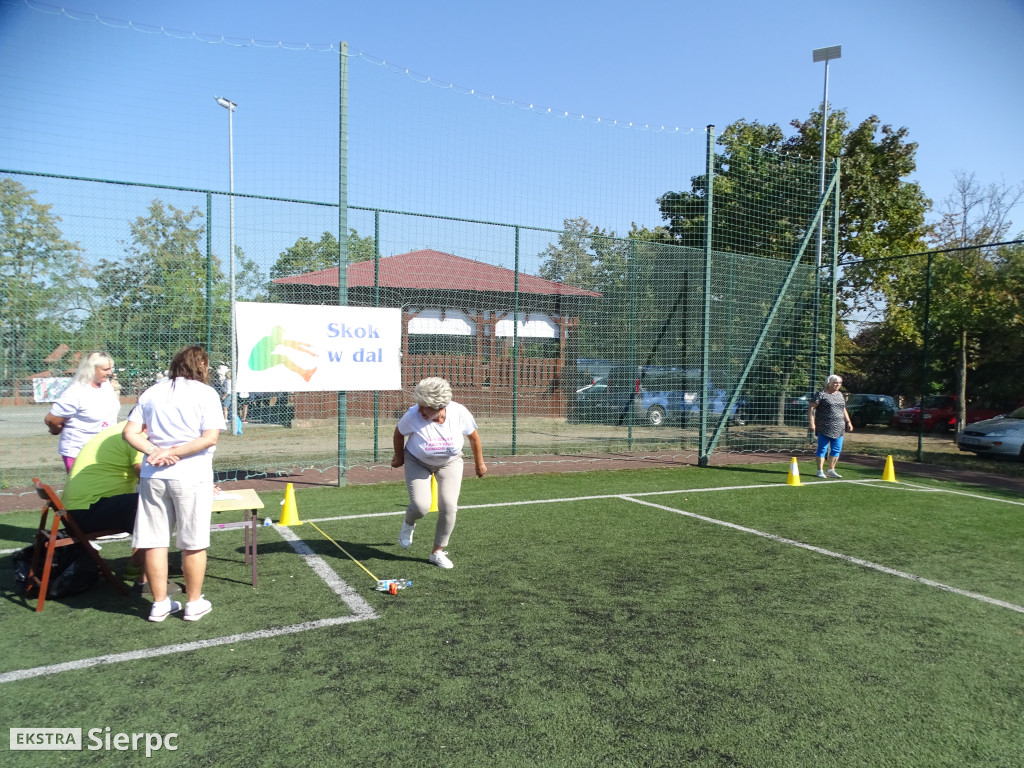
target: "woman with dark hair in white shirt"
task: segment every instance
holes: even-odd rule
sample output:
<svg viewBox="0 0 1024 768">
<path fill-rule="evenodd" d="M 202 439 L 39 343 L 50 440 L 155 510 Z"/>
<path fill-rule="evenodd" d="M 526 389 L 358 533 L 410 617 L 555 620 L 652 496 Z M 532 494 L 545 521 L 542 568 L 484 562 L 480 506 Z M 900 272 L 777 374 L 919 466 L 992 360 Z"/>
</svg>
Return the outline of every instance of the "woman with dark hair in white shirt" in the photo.
<svg viewBox="0 0 1024 768">
<path fill-rule="evenodd" d="M 188 598 L 184 618 L 189 621 L 198 620 L 211 611 L 212 606 L 202 593 L 210 535 L 213 494 L 212 458 L 220 431 L 226 428 L 218 393 L 208 384 L 209 362 L 205 350 L 197 345 L 180 350 L 172 361 L 167 378 L 151 387 L 139 397 L 138 406 L 129 414 L 123 437 L 132 446 L 146 455 L 140 475 L 139 506 L 132 542 L 133 546 L 145 551 L 145 568 L 154 598 L 149 621 L 162 621 L 169 615 L 182 609 L 181 603 L 169 599 L 166 594 L 168 553 L 171 531 L 177 527 L 177 544 L 182 553 L 182 569 Z"/>
</svg>

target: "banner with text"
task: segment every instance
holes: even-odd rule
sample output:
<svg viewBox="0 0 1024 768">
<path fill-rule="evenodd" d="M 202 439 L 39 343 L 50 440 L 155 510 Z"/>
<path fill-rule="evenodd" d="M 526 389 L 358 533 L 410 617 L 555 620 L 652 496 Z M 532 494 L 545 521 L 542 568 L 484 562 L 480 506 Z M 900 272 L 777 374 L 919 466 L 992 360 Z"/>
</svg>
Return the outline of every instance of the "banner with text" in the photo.
<svg viewBox="0 0 1024 768">
<path fill-rule="evenodd" d="M 396 308 L 383 308 L 236 302 L 236 332 L 238 355 L 235 387 L 242 392 L 363 391 L 401 389 L 401 310 Z"/>
</svg>

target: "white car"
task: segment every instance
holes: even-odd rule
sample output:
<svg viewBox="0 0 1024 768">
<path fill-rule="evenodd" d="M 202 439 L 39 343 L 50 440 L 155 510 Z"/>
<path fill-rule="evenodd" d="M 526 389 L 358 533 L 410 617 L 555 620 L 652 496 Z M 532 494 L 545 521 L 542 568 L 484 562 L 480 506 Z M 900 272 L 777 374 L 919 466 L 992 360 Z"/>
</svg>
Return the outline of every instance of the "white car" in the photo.
<svg viewBox="0 0 1024 768">
<path fill-rule="evenodd" d="M 996 455 L 1017 457 L 1024 461 L 1024 407 L 1020 407 L 1007 415 L 967 425 L 965 429 L 957 434 L 957 444 L 960 450 L 976 453 L 980 455 Z"/>
</svg>

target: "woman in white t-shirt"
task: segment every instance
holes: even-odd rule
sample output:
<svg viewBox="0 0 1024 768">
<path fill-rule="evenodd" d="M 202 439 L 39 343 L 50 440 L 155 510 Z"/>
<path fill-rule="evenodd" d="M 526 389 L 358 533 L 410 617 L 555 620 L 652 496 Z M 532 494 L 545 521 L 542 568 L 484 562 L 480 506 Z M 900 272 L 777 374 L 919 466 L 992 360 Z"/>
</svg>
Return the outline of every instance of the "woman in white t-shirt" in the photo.
<svg viewBox="0 0 1024 768">
<path fill-rule="evenodd" d="M 149 621 L 162 621 L 169 615 L 182 609 L 181 603 L 169 599 L 166 593 L 168 557 L 171 530 L 177 527 L 177 544 L 182 553 L 182 567 L 188 599 L 184 620 L 195 621 L 209 613 L 212 607 L 202 594 L 210 536 L 213 494 L 212 458 L 219 435 L 226 425 L 217 391 L 208 385 L 209 363 L 205 349 L 196 345 L 178 351 L 171 363 L 168 378 L 152 386 L 140 396 L 137 407 L 129 414 L 123 437 L 132 446 L 146 455 L 140 475 L 138 512 L 132 539 L 133 548 L 145 550 L 145 569 L 154 599 Z"/>
<path fill-rule="evenodd" d="M 83 446 L 93 437 L 107 427 L 117 423 L 120 406 L 119 399 L 109 380 L 113 369 L 113 361 L 108 354 L 96 351 L 84 354 L 73 381 L 53 405 L 44 420 L 51 434 L 59 435 L 58 451 L 68 473 Z"/>
<path fill-rule="evenodd" d="M 400 419 L 393 436 L 394 456 L 390 465 L 395 468 L 404 466 L 410 499 L 399 535 L 399 544 L 406 549 L 411 546 L 416 522 L 427 514 L 431 505 L 431 476 L 437 482 L 438 516 L 430 562 L 448 570 L 454 566 L 445 550 L 455 524 L 463 472 L 463 441 L 468 440 L 474 456 L 476 476 L 483 478 L 487 470 L 475 419 L 466 407 L 452 400 L 452 391 L 448 381 L 439 377 L 430 377 L 418 382 L 413 394 L 415 404 Z"/>
</svg>

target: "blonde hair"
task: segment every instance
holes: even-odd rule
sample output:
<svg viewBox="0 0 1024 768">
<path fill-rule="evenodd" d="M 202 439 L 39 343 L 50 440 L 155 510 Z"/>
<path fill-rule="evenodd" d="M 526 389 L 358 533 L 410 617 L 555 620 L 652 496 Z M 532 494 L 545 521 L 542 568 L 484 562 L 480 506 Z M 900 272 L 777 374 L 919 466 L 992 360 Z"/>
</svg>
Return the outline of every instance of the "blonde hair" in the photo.
<svg viewBox="0 0 1024 768">
<path fill-rule="evenodd" d="M 102 364 L 114 365 L 111 357 L 104 352 L 98 351 L 93 351 L 83 354 L 74 378 L 74 381 L 84 384 L 91 384 L 95 379 L 95 371 L 98 366 Z"/>
<path fill-rule="evenodd" d="M 450 384 L 442 377 L 430 377 L 422 380 L 416 385 L 413 394 L 414 401 L 421 406 L 433 409 L 441 409 L 446 407 L 452 399 L 452 390 Z"/>
</svg>

